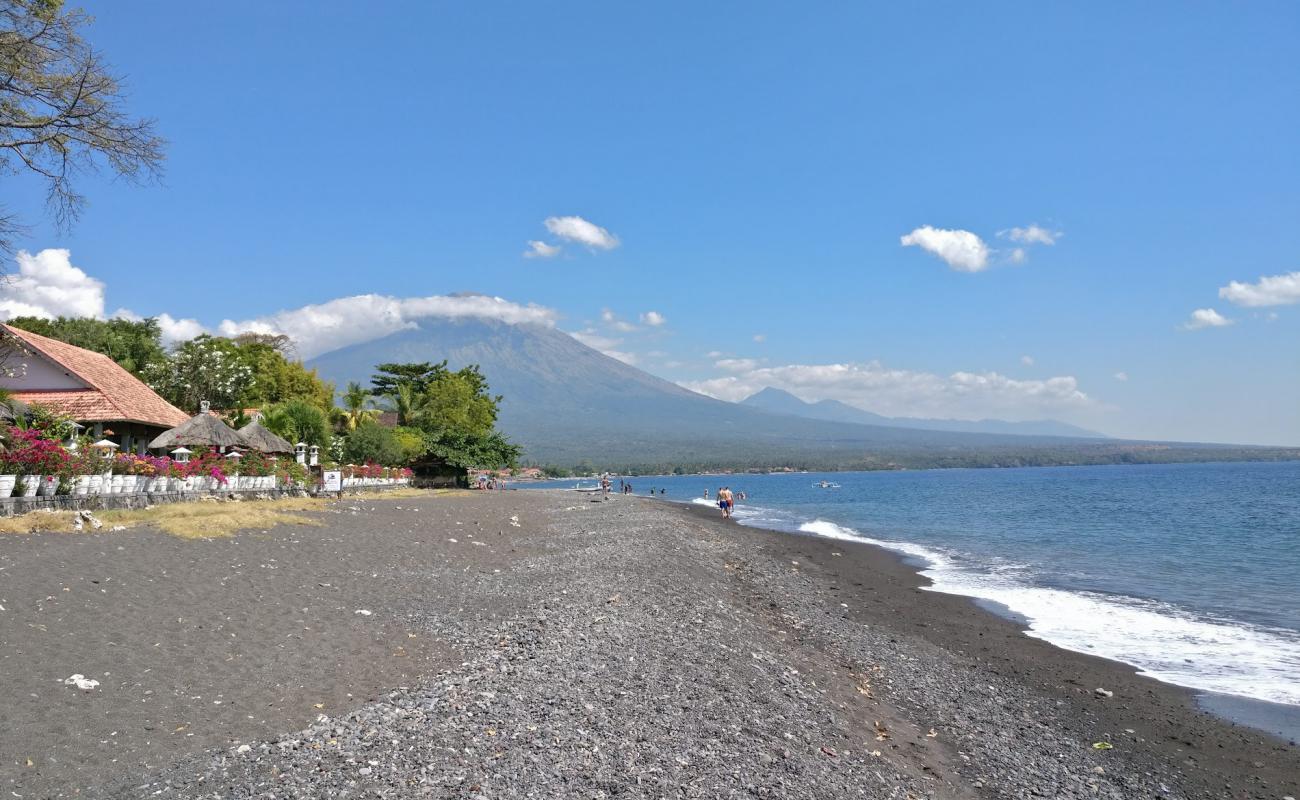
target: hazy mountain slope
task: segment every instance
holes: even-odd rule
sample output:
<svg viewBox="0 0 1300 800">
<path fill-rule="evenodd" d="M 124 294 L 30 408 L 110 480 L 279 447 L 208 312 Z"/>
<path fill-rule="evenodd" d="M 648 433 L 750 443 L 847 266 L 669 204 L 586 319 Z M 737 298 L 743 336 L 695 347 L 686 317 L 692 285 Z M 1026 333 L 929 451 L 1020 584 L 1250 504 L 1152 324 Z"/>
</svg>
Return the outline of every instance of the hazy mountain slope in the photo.
<svg viewBox="0 0 1300 800">
<path fill-rule="evenodd" d="M 1102 434 L 1056 420 L 1042 420 L 1013 422 L 991 419 L 974 421 L 897 417 L 887 417 L 857 408 L 835 400 L 824 400 L 814 403 L 808 403 L 788 392 L 769 386 L 740 402 L 745 405 L 773 412 L 831 421 L 941 431 L 1039 436 L 1057 436 L 1083 438 L 1108 438 Z"/>
<path fill-rule="evenodd" d="M 503 430 L 526 446 L 530 460 L 575 463 L 583 459 L 631 463 L 708 463 L 746 460 L 769 464 L 814 455 L 839 463 L 856 463 L 865 458 L 884 458 L 892 453 L 943 452 L 981 447 L 1022 446 L 1033 442 L 1025 437 L 944 433 L 895 427 L 868 426 L 779 414 L 704 397 L 599 353 L 558 330 L 538 325 L 513 325 L 482 319 L 451 320 L 429 319 L 419 327 L 322 355 L 307 364 L 340 386 L 350 379 L 368 383 L 375 363 L 448 360 L 453 369 L 473 362 L 481 365 L 494 391 L 505 396 L 500 423 Z"/>
</svg>

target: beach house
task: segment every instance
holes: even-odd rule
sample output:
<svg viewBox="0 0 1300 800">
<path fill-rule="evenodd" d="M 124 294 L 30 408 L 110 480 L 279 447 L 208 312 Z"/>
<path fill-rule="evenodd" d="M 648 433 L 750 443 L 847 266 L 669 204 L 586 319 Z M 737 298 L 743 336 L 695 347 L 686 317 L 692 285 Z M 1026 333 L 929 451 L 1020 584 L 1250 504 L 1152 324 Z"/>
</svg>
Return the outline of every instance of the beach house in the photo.
<svg viewBox="0 0 1300 800">
<path fill-rule="evenodd" d="M 96 439 L 106 438 L 119 444 L 121 452 L 144 452 L 148 442 L 164 431 L 184 423 L 190 416 L 163 399 L 145 384 L 107 356 L 7 325 L 0 325 L 0 387 L 10 392 L 14 399 L 28 405 L 38 405 L 71 417 Z"/>
</svg>

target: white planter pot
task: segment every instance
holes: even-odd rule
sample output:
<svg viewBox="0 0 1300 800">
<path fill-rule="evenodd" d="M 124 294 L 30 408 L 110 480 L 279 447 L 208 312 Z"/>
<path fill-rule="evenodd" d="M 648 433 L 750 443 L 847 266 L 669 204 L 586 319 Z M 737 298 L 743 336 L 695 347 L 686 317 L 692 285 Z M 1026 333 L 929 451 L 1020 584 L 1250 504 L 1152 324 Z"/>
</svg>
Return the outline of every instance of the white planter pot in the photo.
<svg viewBox="0 0 1300 800">
<path fill-rule="evenodd" d="M 152 493 L 160 493 L 165 491 L 167 478 L 162 476 L 154 476 L 149 483 L 149 491 Z"/>
<path fill-rule="evenodd" d="M 41 476 L 31 475 L 25 475 L 23 478 L 23 497 L 35 497 L 40 489 Z"/>
<path fill-rule="evenodd" d="M 39 494 L 42 496 L 54 496 L 57 492 L 61 481 L 59 477 L 51 475 L 41 477 L 39 485 Z"/>
<path fill-rule="evenodd" d="M 103 490 L 103 475 L 92 475 L 88 477 L 88 484 L 86 494 L 91 495 L 95 495 L 102 494 Z"/>
<path fill-rule="evenodd" d="M 180 492 L 183 488 L 183 479 L 179 478 L 168 478 L 167 488 L 169 492 Z"/>
<path fill-rule="evenodd" d="M 111 494 L 113 490 L 113 486 L 112 482 L 113 476 L 111 472 L 106 472 L 101 475 L 100 494 Z"/>
<path fill-rule="evenodd" d="M 187 476 L 183 479 L 182 486 L 182 491 L 189 492 L 194 491 L 196 478 L 195 476 Z"/>
<path fill-rule="evenodd" d="M 124 475 L 113 475 L 111 478 L 111 484 L 110 493 L 115 494 L 122 494 L 127 492 L 126 483 L 128 476 Z M 132 487 L 134 482 L 132 480 Z"/>
<path fill-rule="evenodd" d="M 149 479 L 147 476 L 137 475 L 133 477 L 133 492 L 138 494 L 143 493 L 146 491 Z"/>
</svg>

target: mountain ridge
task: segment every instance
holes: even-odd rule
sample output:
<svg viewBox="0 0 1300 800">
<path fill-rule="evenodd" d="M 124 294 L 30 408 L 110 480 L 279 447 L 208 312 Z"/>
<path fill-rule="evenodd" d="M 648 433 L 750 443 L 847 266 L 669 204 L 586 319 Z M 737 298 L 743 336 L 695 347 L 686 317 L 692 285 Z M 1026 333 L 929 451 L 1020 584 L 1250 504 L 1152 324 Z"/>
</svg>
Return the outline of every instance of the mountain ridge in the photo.
<svg viewBox="0 0 1300 800">
<path fill-rule="evenodd" d="M 765 388 L 742 400 L 740 404 L 775 412 L 823 420 L 926 430 L 1040 436 L 1061 436 L 1075 438 L 1106 439 L 1111 438 L 1104 434 L 1052 419 L 1017 421 L 1009 421 L 996 419 L 964 420 L 900 417 L 889 417 L 872 412 L 832 399 L 810 402 L 802 400 L 790 392 L 772 387 Z"/>
<path fill-rule="evenodd" d="M 553 326 L 534 323 L 513 324 L 480 317 L 430 318 L 383 338 L 338 348 L 306 362 L 338 387 L 350 380 L 368 384 L 377 363 L 447 361 L 453 369 L 478 363 L 495 394 L 504 395 L 497 426 L 524 448 L 528 463 L 632 472 L 688 468 L 701 470 L 742 468 L 881 469 L 949 467 L 1030 466 L 1232 457 L 1232 450 L 1219 446 L 1190 446 L 1062 437 L 929 430 L 814 419 L 731 403 L 704 396 L 604 355 Z"/>
</svg>

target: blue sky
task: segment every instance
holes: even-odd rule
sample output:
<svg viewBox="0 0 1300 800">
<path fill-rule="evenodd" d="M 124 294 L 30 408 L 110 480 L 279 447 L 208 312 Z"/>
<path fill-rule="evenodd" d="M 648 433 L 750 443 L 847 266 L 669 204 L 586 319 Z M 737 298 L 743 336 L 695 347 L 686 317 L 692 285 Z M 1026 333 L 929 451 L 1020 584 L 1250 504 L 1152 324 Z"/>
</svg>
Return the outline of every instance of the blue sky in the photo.
<svg viewBox="0 0 1300 800">
<path fill-rule="evenodd" d="M 81 184 L 92 205 L 68 234 L 38 223 L 20 246 L 33 254 L 56 247 L 102 288 L 102 309 L 195 320 L 209 328 L 363 293 L 415 298 L 470 290 L 543 307 L 551 321 L 657 374 L 730 399 L 766 383 L 898 415 L 1066 419 L 1119 436 L 1300 445 L 1300 288 L 1300 147 L 1300 8 L 1293 4 L 910 4 L 878 9 L 859 4 L 435 4 L 230 3 L 193 5 L 86 1 L 97 22 L 89 35 L 127 79 L 132 110 L 155 118 L 170 144 L 164 185 L 140 188 L 91 177 Z M 39 221 L 39 187 L 6 178 L 8 204 Z M 607 231 L 617 247 L 556 224 L 566 240 L 543 222 L 572 215 Z M 979 240 L 949 260 L 901 239 L 926 225 L 945 232 L 917 235 L 932 248 Z M 563 249 L 552 258 L 523 258 L 530 239 Z M 26 298 L 36 297 L 45 272 L 31 266 Z M 1283 280 L 1219 295 L 1234 280 L 1251 286 L 1272 275 Z M 1033 225 L 1038 243 L 1013 242 Z"/>
</svg>

